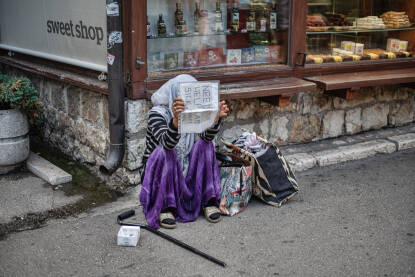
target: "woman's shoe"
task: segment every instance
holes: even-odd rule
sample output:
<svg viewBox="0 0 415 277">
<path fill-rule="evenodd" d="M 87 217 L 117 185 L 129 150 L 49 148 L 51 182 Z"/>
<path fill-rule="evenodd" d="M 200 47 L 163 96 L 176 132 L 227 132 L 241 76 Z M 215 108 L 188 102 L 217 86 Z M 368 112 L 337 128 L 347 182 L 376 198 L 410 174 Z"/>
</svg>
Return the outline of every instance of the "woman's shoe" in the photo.
<svg viewBox="0 0 415 277">
<path fill-rule="evenodd" d="M 161 213 L 159 219 L 160 226 L 167 229 L 172 229 L 176 228 L 176 223 L 175 218 L 171 212 L 167 212 L 165 213 Z"/>
<path fill-rule="evenodd" d="M 206 219 L 210 222 L 215 223 L 219 222 L 222 218 L 221 217 L 221 213 L 218 207 L 214 206 L 211 206 L 203 208 Z"/>
</svg>

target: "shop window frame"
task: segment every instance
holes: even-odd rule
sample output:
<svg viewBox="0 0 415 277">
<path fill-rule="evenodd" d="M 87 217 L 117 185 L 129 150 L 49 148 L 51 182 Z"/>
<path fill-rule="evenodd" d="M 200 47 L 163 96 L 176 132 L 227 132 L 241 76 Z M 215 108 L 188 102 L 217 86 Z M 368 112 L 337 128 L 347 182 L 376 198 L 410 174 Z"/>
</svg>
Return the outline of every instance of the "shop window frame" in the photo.
<svg viewBox="0 0 415 277">
<path fill-rule="evenodd" d="M 264 80 L 274 78 L 301 77 L 301 66 L 297 66 L 299 58 L 298 53 L 304 52 L 305 46 L 305 31 L 306 5 L 303 5 L 302 1 L 290 0 L 290 27 L 288 31 L 288 47 L 287 64 L 283 65 L 271 64 L 265 65 L 221 67 L 207 70 L 199 69 L 192 69 L 180 71 L 167 72 L 154 77 L 148 75 L 146 64 L 138 64 L 137 61 L 146 63 L 147 55 L 146 21 L 147 11 L 147 0 L 138 0 L 134 1 L 124 1 L 124 17 L 127 21 L 128 31 L 125 55 L 125 70 L 128 77 L 128 98 L 135 99 L 148 98 L 145 92 L 150 92 L 159 88 L 164 82 L 180 73 L 185 73 L 190 74 L 201 80 L 218 80 L 222 83 L 227 83 L 247 81 Z M 252 91 L 248 97 L 255 98 L 255 93 Z"/>
</svg>

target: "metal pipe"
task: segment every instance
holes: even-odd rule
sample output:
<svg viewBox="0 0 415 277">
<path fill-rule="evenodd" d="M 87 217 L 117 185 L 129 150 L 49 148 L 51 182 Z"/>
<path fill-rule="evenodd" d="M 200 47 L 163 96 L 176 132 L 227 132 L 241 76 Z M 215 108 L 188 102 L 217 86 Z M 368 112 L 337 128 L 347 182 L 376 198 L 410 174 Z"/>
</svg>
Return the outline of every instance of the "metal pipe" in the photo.
<svg viewBox="0 0 415 277">
<path fill-rule="evenodd" d="M 125 123 L 124 100 L 125 95 L 123 79 L 123 56 L 122 23 L 122 13 L 121 0 L 106 0 L 107 22 L 107 56 L 108 78 L 108 89 L 109 93 L 108 98 L 109 122 L 110 140 L 110 148 L 105 164 L 100 166 L 100 171 L 106 174 L 112 174 L 121 165 L 124 155 Z"/>
<path fill-rule="evenodd" d="M 70 58 L 52 54 L 23 48 L 14 46 L 12 46 L 5 44 L 0 44 L 0 48 L 3 49 L 15 52 L 33 56 L 46 59 L 73 65 L 78 66 L 84 68 L 107 73 L 107 66 L 102 65 Z"/>
</svg>

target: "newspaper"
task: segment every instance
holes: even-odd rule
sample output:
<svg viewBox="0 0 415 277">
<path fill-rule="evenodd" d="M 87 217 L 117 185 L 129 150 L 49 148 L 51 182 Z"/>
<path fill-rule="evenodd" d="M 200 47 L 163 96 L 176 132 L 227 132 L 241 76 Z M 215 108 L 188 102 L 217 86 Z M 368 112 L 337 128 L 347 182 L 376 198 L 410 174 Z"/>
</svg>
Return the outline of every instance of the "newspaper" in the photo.
<svg viewBox="0 0 415 277">
<path fill-rule="evenodd" d="M 185 104 L 185 110 L 180 114 L 179 123 L 179 133 L 201 133 L 213 126 L 218 112 L 219 104 L 219 82 L 188 82 L 188 83 L 179 83 L 179 97 L 182 98 Z"/>
</svg>

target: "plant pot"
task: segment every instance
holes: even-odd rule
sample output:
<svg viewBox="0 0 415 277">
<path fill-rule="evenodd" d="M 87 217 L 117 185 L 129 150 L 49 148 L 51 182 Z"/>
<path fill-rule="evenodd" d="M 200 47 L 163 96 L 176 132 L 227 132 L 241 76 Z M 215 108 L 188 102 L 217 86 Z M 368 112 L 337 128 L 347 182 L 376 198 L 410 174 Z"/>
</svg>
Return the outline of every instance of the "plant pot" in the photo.
<svg viewBox="0 0 415 277">
<path fill-rule="evenodd" d="M 16 109 L 11 109 L 9 110 L 0 110 L 0 174 L 5 174 L 18 167 L 29 157 L 30 150 L 29 149 L 29 126 L 26 114 Z"/>
</svg>

